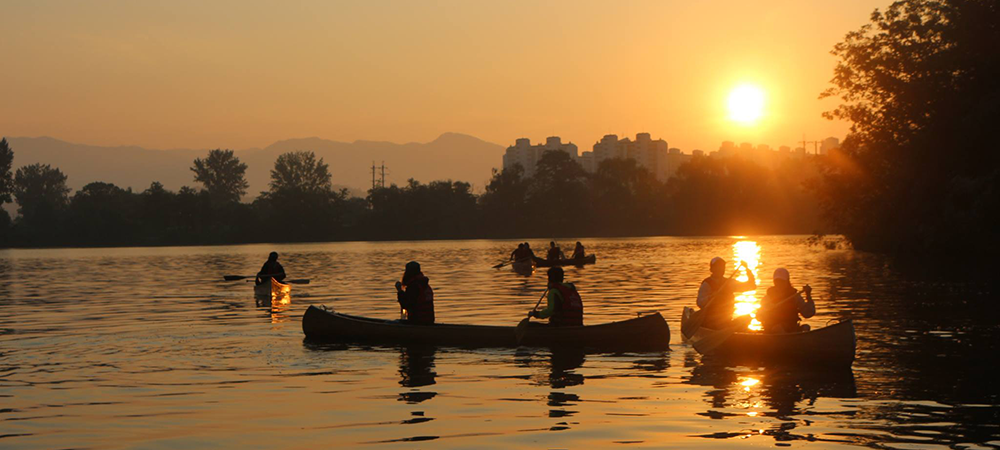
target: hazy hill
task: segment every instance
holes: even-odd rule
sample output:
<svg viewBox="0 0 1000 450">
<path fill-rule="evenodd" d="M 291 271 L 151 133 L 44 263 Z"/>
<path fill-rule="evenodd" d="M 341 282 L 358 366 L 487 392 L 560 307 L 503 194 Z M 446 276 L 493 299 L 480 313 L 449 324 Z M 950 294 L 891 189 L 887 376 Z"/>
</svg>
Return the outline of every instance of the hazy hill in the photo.
<svg viewBox="0 0 1000 450">
<path fill-rule="evenodd" d="M 314 137 L 279 141 L 261 149 L 236 150 L 237 156 L 248 165 L 249 198 L 253 198 L 261 191 L 266 189 L 270 171 L 277 156 L 282 153 L 301 150 L 313 151 L 329 165 L 334 184 L 350 188 L 361 196 L 371 187 L 371 165 L 374 160 L 377 166 L 386 163 L 386 183 L 404 184 L 409 177 L 424 182 L 442 179 L 451 179 L 471 182 L 479 190 L 491 176 L 491 169 L 500 166 L 504 147 L 466 135 L 446 132 L 432 142 L 399 144 L 373 141 L 338 142 Z M 140 191 L 145 189 L 154 181 L 160 181 L 167 189 L 176 190 L 183 186 L 196 186 L 190 168 L 194 159 L 205 155 L 209 149 L 193 150 L 189 149 L 153 150 L 135 146 L 105 147 L 71 143 L 48 137 L 7 137 L 15 155 L 14 168 L 40 162 L 60 168 L 68 177 L 68 185 L 75 190 L 92 181 L 103 181 Z"/>
</svg>

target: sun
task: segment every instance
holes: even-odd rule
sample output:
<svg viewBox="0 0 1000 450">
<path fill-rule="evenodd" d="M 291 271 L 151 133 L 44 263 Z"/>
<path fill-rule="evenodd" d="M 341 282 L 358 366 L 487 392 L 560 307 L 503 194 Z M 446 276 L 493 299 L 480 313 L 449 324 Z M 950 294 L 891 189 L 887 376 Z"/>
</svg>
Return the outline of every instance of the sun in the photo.
<svg viewBox="0 0 1000 450">
<path fill-rule="evenodd" d="M 763 116 L 765 100 L 765 95 L 763 90 L 757 86 L 753 85 L 740 85 L 732 90 L 728 97 L 728 107 L 730 119 L 745 125 L 751 125 L 755 123 Z"/>
</svg>

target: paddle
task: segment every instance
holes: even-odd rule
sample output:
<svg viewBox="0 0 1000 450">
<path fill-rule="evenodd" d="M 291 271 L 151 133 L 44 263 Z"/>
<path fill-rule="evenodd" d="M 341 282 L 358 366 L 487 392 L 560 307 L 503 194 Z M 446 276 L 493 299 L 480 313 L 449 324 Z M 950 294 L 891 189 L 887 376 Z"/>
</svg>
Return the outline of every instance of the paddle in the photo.
<svg viewBox="0 0 1000 450">
<path fill-rule="evenodd" d="M 735 333 L 745 329 L 750 323 L 752 319 L 749 315 L 744 315 L 736 318 L 727 327 L 713 331 L 709 334 L 693 342 L 693 345 L 698 352 L 704 354 L 709 353 L 727 340 Z M 767 308 L 761 309 L 757 311 L 757 315 L 765 314 L 774 310 L 788 301 L 799 295 L 797 291 L 796 293 Z"/>
<path fill-rule="evenodd" d="M 244 279 L 249 278 L 256 278 L 256 276 L 245 276 L 227 275 L 223 277 L 227 281 L 232 281 Z M 311 279 L 293 279 L 291 280 L 285 280 L 281 283 L 302 284 L 310 284 Z M 247 280 L 247 282 L 256 281 L 254 280 Z"/>
<path fill-rule="evenodd" d="M 541 296 L 531 312 L 529 312 L 528 317 L 519 322 L 515 330 L 516 342 L 519 346 L 523 338 L 529 324 L 532 312 L 536 311 L 541 302 L 545 297 L 549 290 L 547 288 Z"/>
<path fill-rule="evenodd" d="M 493 266 L 492 268 L 497 269 L 498 269 L 506 265 L 511 263 L 511 261 L 505 261 Z"/>
<path fill-rule="evenodd" d="M 692 336 L 697 329 L 700 328 L 707 317 L 706 310 L 711 305 L 713 300 L 724 291 L 724 288 L 734 279 L 740 268 L 746 266 L 745 260 L 741 262 L 727 280 L 721 285 L 719 289 L 710 296 L 708 302 L 704 307 L 694 313 L 689 320 L 682 325 L 682 333 L 686 336 Z"/>
</svg>

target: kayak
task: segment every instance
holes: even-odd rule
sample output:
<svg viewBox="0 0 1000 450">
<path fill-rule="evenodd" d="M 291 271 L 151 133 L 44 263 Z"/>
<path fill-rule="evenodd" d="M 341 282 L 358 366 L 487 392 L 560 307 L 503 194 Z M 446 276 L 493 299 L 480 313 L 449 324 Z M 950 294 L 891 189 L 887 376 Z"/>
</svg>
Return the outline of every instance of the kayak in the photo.
<svg viewBox="0 0 1000 450">
<path fill-rule="evenodd" d="M 534 268 L 534 262 L 530 259 L 524 259 L 526 260 L 515 261 L 511 263 L 512 269 L 516 272 L 524 274 L 529 274 L 533 272 Z"/>
<path fill-rule="evenodd" d="M 704 328 L 698 328 L 689 335 L 682 333 L 683 337 L 701 353 L 736 362 L 761 362 L 794 363 L 829 366 L 850 366 L 855 358 L 856 338 L 853 322 L 848 319 L 825 327 L 803 332 L 774 334 L 746 331 L 732 333 Z M 682 317 L 682 330 L 686 329 L 685 324 L 694 312 L 693 308 L 685 307 Z M 711 344 L 699 345 L 707 342 Z"/>
<path fill-rule="evenodd" d="M 254 286 L 254 293 L 256 297 L 270 298 L 279 297 L 290 293 L 291 285 L 287 284 L 281 283 L 271 278 L 269 283 L 263 283 Z"/>
<path fill-rule="evenodd" d="M 561 259 L 552 261 L 541 259 L 536 259 L 536 265 L 539 267 L 549 267 L 560 266 L 593 264 L 596 263 L 596 254 L 592 254 L 584 257 L 585 258 L 571 259 Z"/>
<path fill-rule="evenodd" d="M 521 341 L 516 340 L 516 326 L 500 326 L 445 324 L 421 325 L 404 323 L 399 321 L 368 318 L 338 313 L 324 307 L 309 306 L 302 319 L 303 331 L 308 339 L 319 340 L 363 341 L 397 344 L 411 344 L 415 343 L 469 347 L 567 347 L 609 349 L 639 349 L 660 350 L 668 348 L 670 336 L 669 328 L 661 314 L 655 313 L 627 320 L 596 325 L 554 327 L 533 323 L 523 329 L 524 333 Z"/>
</svg>

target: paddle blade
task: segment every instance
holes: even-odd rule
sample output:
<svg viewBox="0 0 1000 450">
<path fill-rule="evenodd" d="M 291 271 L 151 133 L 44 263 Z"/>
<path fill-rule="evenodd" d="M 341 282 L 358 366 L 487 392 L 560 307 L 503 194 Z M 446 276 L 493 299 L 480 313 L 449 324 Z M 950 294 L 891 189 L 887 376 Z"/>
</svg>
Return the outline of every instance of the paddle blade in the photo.
<svg viewBox="0 0 1000 450">
<path fill-rule="evenodd" d="M 492 268 L 497 269 L 502 267 L 508 263 L 506 262 L 502 262 L 502 263 L 492 266 Z"/>
<path fill-rule="evenodd" d="M 248 276 L 228 275 L 224 275 L 224 280 L 227 281 L 231 281 L 240 280 L 252 277 Z"/>
<path fill-rule="evenodd" d="M 308 284 L 310 283 L 310 279 L 295 279 L 291 280 L 287 280 L 283 281 L 286 283 L 297 284 Z"/>
<path fill-rule="evenodd" d="M 516 342 L 519 346 L 523 339 L 529 325 L 530 318 L 526 318 L 519 322 L 515 330 Z"/>
</svg>

